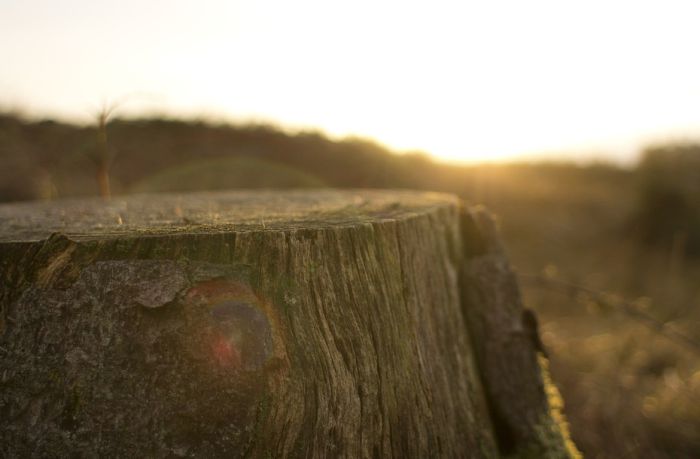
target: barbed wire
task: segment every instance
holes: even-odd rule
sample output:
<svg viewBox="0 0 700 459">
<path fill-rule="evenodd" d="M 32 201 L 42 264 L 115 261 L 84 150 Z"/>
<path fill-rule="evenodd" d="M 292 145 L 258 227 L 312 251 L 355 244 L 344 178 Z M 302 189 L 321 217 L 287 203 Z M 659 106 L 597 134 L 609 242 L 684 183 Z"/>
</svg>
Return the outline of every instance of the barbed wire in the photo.
<svg viewBox="0 0 700 459">
<path fill-rule="evenodd" d="M 618 299 L 611 301 L 612 294 L 567 281 L 555 279 L 539 274 L 518 273 L 519 280 L 524 284 L 560 292 L 567 293 L 571 296 L 578 294 L 584 294 L 601 306 L 619 311 L 656 333 L 682 346 L 700 356 L 700 343 L 692 338 L 671 328 L 667 322 L 663 322 L 640 310 L 636 304 L 628 300 Z"/>
</svg>

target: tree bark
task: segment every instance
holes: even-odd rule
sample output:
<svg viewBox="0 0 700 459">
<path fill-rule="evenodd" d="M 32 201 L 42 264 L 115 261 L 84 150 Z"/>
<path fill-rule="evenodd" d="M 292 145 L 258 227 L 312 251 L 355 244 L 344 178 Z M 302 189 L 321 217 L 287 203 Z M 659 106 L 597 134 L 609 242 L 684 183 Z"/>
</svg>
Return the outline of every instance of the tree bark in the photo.
<svg viewBox="0 0 700 459">
<path fill-rule="evenodd" d="M 390 191 L 316 191 L 308 192 L 241 192 L 140 196 L 111 200 L 73 200 L 0 206 L 0 385 L 0 452 L 3 457 L 128 456 L 145 457 L 497 457 L 505 454 L 567 457 L 563 436 L 550 414 L 535 347 L 522 331 L 522 309 L 516 284 L 503 253 L 487 255 L 497 237 L 454 198 L 443 194 Z"/>
</svg>

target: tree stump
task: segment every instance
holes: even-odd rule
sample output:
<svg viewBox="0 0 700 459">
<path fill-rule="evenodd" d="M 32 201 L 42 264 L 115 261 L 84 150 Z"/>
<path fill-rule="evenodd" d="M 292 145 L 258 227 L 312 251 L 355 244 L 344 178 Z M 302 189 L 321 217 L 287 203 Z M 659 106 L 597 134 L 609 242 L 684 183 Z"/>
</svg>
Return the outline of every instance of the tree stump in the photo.
<svg viewBox="0 0 700 459">
<path fill-rule="evenodd" d="M 498 457 L 504 455 L 566 458 L 569 454 L 559 424 L 553 419 L 531 334 L 521 319 L 523 312 L 517 285 L 486 212 L 464 209 L 456 198 L 442 194 L 401 191 L 265 191 L 132 196 L 107 202 L 92 199 L 0 205 L 0 388 L 0 452 L 3 457 Z"/>
</svg>

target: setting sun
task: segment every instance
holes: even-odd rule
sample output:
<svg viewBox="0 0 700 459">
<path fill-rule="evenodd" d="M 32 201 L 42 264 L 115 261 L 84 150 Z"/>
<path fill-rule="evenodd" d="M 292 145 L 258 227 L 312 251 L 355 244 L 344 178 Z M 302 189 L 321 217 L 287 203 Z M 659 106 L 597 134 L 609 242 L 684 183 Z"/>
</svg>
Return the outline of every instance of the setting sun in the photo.
<svg viewBox="0 0 700 459">
<path fill-rule="evenodd" d="M 700 134 L 700 65 L 694 55 L 700 32 L 694 23 L 699 14 L 694 2 L 649 5 L 636 2 L 587 2 L 574 5 L 553 1 L 519 2 L 355 2 L 344 6 L 316 0 L 293 2 L 258 1 L 148 2 L 130 0 L 112 4 L 81 1 L 60 2 L 38 1 L 5 1 L 0 8 L 0 52 L 4 68 L 0 78 L 0 101 L 6 109 L 20 109 L 31 115 L 87 120 L 103 101 L 120 101 L 119 115 L 158 114 L 275 122 L 292 129 L 320 129 L 334 136 L 360 135 L 400 150 L 422 150 L 445 160 L 482 161 L 535 157 L 602 158 L 628 162 L 640 146 L 652 140 Z"/>
</svg>

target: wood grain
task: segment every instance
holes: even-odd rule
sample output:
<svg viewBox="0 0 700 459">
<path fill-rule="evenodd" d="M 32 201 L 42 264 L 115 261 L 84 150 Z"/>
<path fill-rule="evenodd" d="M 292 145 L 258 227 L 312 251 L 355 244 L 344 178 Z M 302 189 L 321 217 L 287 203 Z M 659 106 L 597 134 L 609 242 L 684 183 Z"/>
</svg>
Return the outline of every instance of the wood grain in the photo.
<svg viewBox="0 0 700 459">
<path fill-rule="evenodd" d="M 237 192 L 139 196 L 105 202 L 96 199 L 0 205 L 0 377 L 0 453 L 5 457 L 49 456 L 260 457 L 497 457 L 504 451 L 491 418 L 495 404 L 488 397 L 512 396 L 503 390 L 519 391 L 510 380 L 485 391 L 481 381 L 495 385 L 486 361 L 501 348 L 478 344 L 492 339 L 493 323 L 480 333 L 466 322 L 484 320 L 480 311 L 474 317 L 465 307 L 476 307 L 468 286 L 460 286 L 469 253 L 465 237 L 458 199 L 448 195 L 402 191 L 325 191 L 301 192 Z M 514 382 L 539 381 L 539 368 L 528 363 L 512 370 L 530 372 Z M 504 306 L 502 319 L 510 325 L 512 310 Z M 542 385 L 532 387 L 540 404 Z M 493 288 L 511 288 L 497 280 Z M 538 423 L 543 420 L 526 418 L 522 422 Z"/>
</svg>

